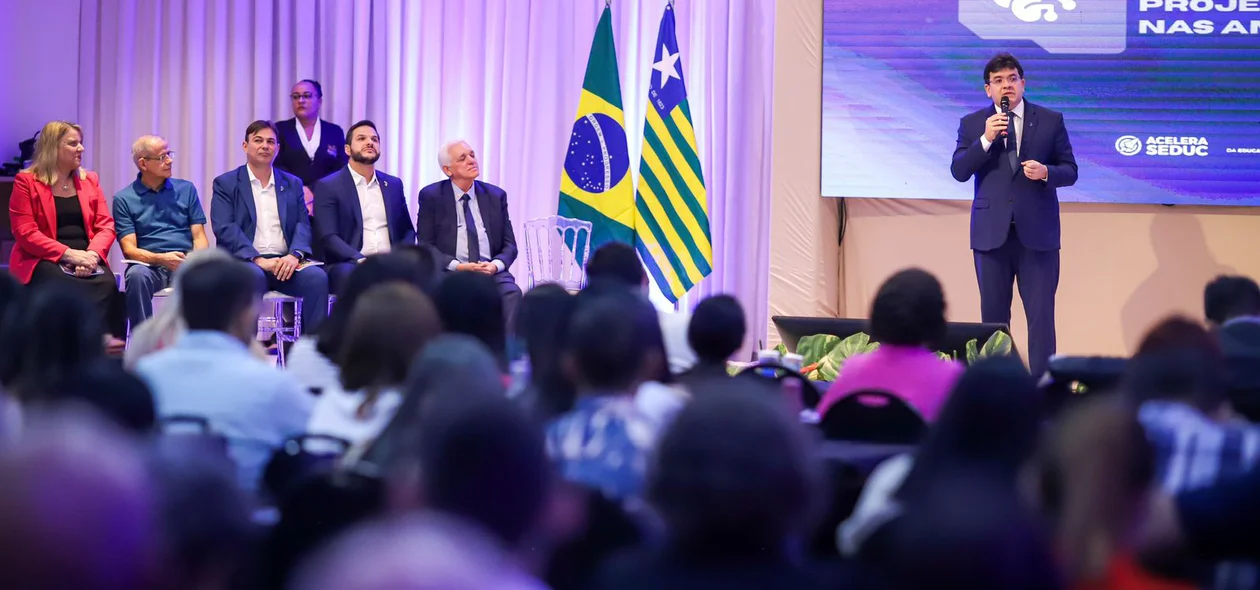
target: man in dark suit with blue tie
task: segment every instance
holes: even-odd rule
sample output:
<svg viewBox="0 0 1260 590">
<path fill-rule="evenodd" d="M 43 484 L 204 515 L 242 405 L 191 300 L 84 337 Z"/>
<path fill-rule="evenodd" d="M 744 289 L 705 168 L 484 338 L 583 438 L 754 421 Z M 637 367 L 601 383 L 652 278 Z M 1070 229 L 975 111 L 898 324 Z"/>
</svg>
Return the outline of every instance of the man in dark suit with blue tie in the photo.
<svg viewBox="0 0 1260 590">
<path fill-rule="evenodd" d="M 951 169 L 953 177 L 962 183 L 974 177 L 975 192 L 972 208 L 970 239 L 981 297 L 982 322 L 1010 323 L 1014 282 L 1018 284 L 1028 323 L 1028 361 L 1033 374 L 1040 377 L 1056 348 L 1054 307 L 1060 268 L 1060 224 L 1057 188 L 1074 185 L 1079 174 L 1062 114 L 1023 100 L 1025 88 L 1024 71 L 1018 60 L 1008 53 L 1000 53 L 989 61 L 984 68 L 984 90 L 993 103 L 961 118 Z"/>
<path fill-rule="evenodd" d="M 311 253 L 311 228 L 304 201 L 301 179 L 271 166 L 278 147 L 276 128 L 270 121 L 258 120 L 247 127 L 243 148 L 247 157 L 247 164 L 214 178 L 210 216 L 218 247 L 226 250 L 237 258 L 252 262 L 271 290 L 303 298 L 303 332 L 315 332 L 326 315 L 328 300 L 328 284 L 326 275 L 320 267 L 309 265 Z"/>
<path fill-rule="evenodd" d="M 350 126 L 345 149 L 350 159 L 349 164 L 315 183 L 313 189 L 315 205 L 314 228 L 316 239 L 316 255 L 324 260 L 332 292 L 337 293 L 354 266 L 369 255 L 386 252 L 400 245 L 416 243 L 416 235 L 407 205 L 401 180 L 375 169 L 375 163 L 380 159 L 380 138 L 373 122 L 365 119 Z"/>
<path fill-rule="evenodd" d="M 448 271 L 479 272 L 493 276 L 498 283 L 504 304 L 504 317 L 508 327 L 513 326 L 515 309 L 522 296 L 521 291 L 508 269 L 517 257 L 517 248 L 508 211 L 506 192 L 499 187 L 477 180 L 479 169 L 475 152 L 466 141 L 447 142 L 439 151 L 439 164 L 449 179 L 428 185 L 420 191 L 416 229 L 418 243 L 433 250 L 437 266 Z"/>
</svg>

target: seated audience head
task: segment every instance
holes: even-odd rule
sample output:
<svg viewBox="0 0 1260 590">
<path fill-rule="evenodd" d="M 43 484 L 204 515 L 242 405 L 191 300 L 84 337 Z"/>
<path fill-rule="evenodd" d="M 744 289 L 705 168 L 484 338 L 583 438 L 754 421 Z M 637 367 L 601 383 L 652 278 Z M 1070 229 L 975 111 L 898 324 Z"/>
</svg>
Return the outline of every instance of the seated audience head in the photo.
<svg viewBox="0 0 1260 590">
<path fill-rule="evenodd" d="M 318 335 L 317 350 L 329 359 L 337 359 L 352 314 L 361 296 L 372 288 L 386 283 L 397 282 L 409 284 L 423 291 L 428 286 L 427 281 L 432 271 L 426 272 L 422 265 L 416 262 L 416 256 L 395 251 L 387 253 L 368 256 L 351 271 L 340 291 L 328 317 L 320 327 Z"/>
<path fill-rule="evenodd" d="M 6 588 L 125 590 L 154 587 L 158 568 L 158 527 L 152 508 L 154 497 L 144 460 L 134 442 L 88 412 L 67 411 L 27 417 L 21 440 L 0 454 L 0 480 L 6 483 L 0 491 L 0 566 Z"/>
<path fill-rule="evenodd" d="M 113 359 L 99 358 L 77 368 L 69 374 L 64 376 L 50 388 L 49 393 L 42 401 L 54 406 L 70 403 L 82 404 L 92 408 L 123 430 L 138 435 L 148 435 L 154 433 L 157 422 L 155 402 L 151 391 L 144 381 L 123 369 L 120 363 Z"/>
<path fill-rule="evenodd" d="M 298 81 L 292 88 L 290 96 L 295 117 L 302 121 L 317 121 L 322 103 L 322 87 L 318 81 L 307 79 Z"/>
<path fill-rule="evenodd" d="M 251 555 L 258 532 L 252 522 L 247 498 L 238 486 L 232 462 L 228 458 L 205 451 L 158 443 L 150 454 L 149 466 L 158 496 L 156 510 L 161 521 L 163 542 L 163 578 L 167 588 L 228 589 L 244 587 L 247 561 Z"/>
<path fill-rule="evenodd" d="M 3 384 L 11 394 L 26 403 L 48 395 L 55 380 L 105 355 L 99 313 L 78 291 L 52 284 L 31 291 L 19 315 L 12 318 L 10 335 L 20 338 L 20 346 L 13 346 L 8 369 L 9 382 Z"/>
<path fill-rule="evenodd" d="M 294 590 L 424 590 L 431 589 L 454 590 L 521 590 L 540 587 L 526 580 L 487 534 L 458 519 L 433 512 L 366 524 L 335 540 L 305 562 L 295 577 Z"/>
<path fill-rule="evenodd" d="M 515 334 L 523 339 L 530 366 L 531 395 L 536 396 L 531 402 L 540 418 L 550 418 L 568 411 L 572 407 L 576 391 L 573 383 L 564 372 L 562 361 L 565 342 L 572 316 L 577 304 L 576 298 L 558 284 L 546 283 L 535 287 L 523 296 L 516 318 Z"/>
<path fill-rule="evenodd" d="M 1017 479 L 1036 449 L 1042 416 L 1042 397 L 1034 379 L 1020 361 L 1013 357 L 1000 356 L 981 359 L 966 370 L 956 383 L 938 418 L 915 456 L 914 465 L 897 494 L 904 503 L 915 503 L 931 495 L 936 482 L 958 477 L 972 477 L 989 480 L 1000 486 L 1015 486 Z"/>
<path fill-rule="evenodd" d="M 501 388 L 438 392 L 432 397 L 422 415 L 418 445 L 421 489 L 420 500 L 423 506 L 467 520 L 483 528 L 508 547 L 517 547 L 539 522 L 550 487 L 550 467 L 541 432 L 518 405 L 502 395 Z"/>
<path fill-rule="evenodd" d="M 279 140 L 277 128 L 270 120 L 256 120 L 247 127 L 244 141 L 242 146 L 249 165 L 255 168 L 264 168 L 269 167 L 277 154 L 279 149 Z"/>
<path fill-rule="evenodd" d="M 358 411 L 360 416 L 367 416 L 381 390 L 402 386 L 413 361 L 426 344 L 441 333 L 441 325 L 431 301 L 415 287 L 401 282 L 394 282 L 375 286 L 359 297 L 351 314 L 337 361 L 342 385 L 347 391 L 364 390 L 366 395 Z"/>
<path fill-rule="evenodd" d="M 641 382 L 652 380 L 666 371 L 664 349 L 655 309 L 646 299 L 624 290 L 616 289 L 581 297 L 569 329 L 565 357 L 566 371 L 581 391 L 592 393 L 632 393 Z"/>
<path fill-rule="evenodd" d="M 432 251 L 426 247 L 413 244 L 400 244 L 391 248 L 391 254 L 403 257 L 413 264 L 419 278 L 416 284 L 426 295 L 433 296 L 437 281 L 437 266 Z"/>
<path fill-rule="evenodd" d="M 495 279 L 485 274 L 474 272 L 455 272 L 449 274 L 437 288 L 435 299 L 436 306 L 446 331 L 469 335 L 481 341 L 494 353 L 501 366 L 506 367 L 506 330 L 502 297 Z"/>
<path fill-rule="evenodd" d="M 374 123 L 369 120 L 360 120 L 352 125 L 347 129 L 345 151 L 352 161 L 369 166 L 373 165 L 380 159 L 380 138 Z"/>
<path fill-rule="evenodd" d="M 261 277 L 246 264 L 235 260 L 216 260 L 203 263 L 184 274 L 181 283 L 181 313 L 189 331 L 215 331 L 228 333 L 246 344 L 256 336 L 261 298 L 266 289 Z"/>
<path fill-rule="evenodd" d="M 738 300 L 728 295 L 718 295 L 704 299 L 695 309 L 688 325 L 688 342 L 702 363 L 723 365 L 741 348 L 746 332 L 746 321 L 744 312 Z"/>
<path fill-rule="evenodd" d="M 461 138 L 445 142 L 438 151 L 438 158 L 441 171 L 456 184 L 462 187 L 466 185 L 471 186 L 472 182 L 479 176 L 479 167 L 476 153 L 470 143 Z"/>
<path fill-rule="evenodd" d="M 1014 490 L 989 480 L 964 477 L 953 477 L 936 483 L 934 491 L 916 505 L 907 507 L 896 520 L 884 526 L 875 556 L 865 560 L 877 564 L 876 569 L 884 578 L 884 588 L 896 590 L 945 589 L 996 589 L 1059 590 L 1063 588 L 1051 541 L 1036 515 Z"/>
<path fill-rule="evenodd" d="M 819 506 L 820 468 L 813 459 L 803 426 L 757 384 L 733 381 L 708 384 L 721 390 L 708 394 L 699 393 L 679 414 L 658 442 L 647 485 L 647 498 L 663 516 L 673 547 L 694 557 L 697 552 L 713 557 L 734 558 L 785 551 L 790 537 L 804 533 Z"/>
<path fill-rule="evenodd" d="M 586 272 L 588 284 L 593 285 L 612 280 L 633 288 L 646 288 L 648 281 L 646 273 L 636 251 L 633 246 L 620 242 L 609 242 L 597 248 L 591 255 L 586 264 Z"/>
<path fill-rule="evenodd" d="M 82 128 L 77 124 L 65 121 L 54 120 L 47 123 L 39 133 L 35 144 L 30 167 L 23 171 L 31 173 L 40 183 L 50 186 L 69 177 L 64 175 L 77 173 L 81 179 L 86 175 L 81 168 L 82 154 L 84 150 Z"/>
<path fill-rule="evenodd" d="M 1132 405 L 1122 396 L 1096 396 L 1069 408 L 1059 421 L 1042 469 L 1042 502 L 1057 524 L 1058 553 L 1068 576 L 1076 583 L 1096 581 L 1106 575 L 1113 560 L 1133 551 L 1138 525 L 1147 509 L 1147 495 L 1154 478 L 1154 454 Z"/>
<path fill-rule="evenodd" d="M 912 346 L 930 346 L 943 337 L 946 329 L 946 303 L 941 285 L 933 275 L 921 269 L 913 268 L 898 272 L 884 282 L 875 297 L 870 314 L 870 326 L 872 339 L 885 345 Z"/>
<path fill-rule="evenodd" d="M 420 430 L 420 422 L 429 400 L 445 392 L 478 391 L 492 391 L 504 394 L 504 386 L 497 360 L 485 345 L 471 336 L 446 333 L 432 340 L 413 361 L 406 377 L 403 399 L 394 416 L 365 454 L 365 461 L 377 467 L 407 472 L 416 460 L 415 451 Z"/>
<path fill-rule="evenodd" d="M 203 248 L 189 253 L 174 273 L 171 280 L 171 291 L 161 307 L 155 306 L 154 315 L 134 329 L 124 356 L 125 364 L 128 368 L 134 368 L 140 359 L 174 342 L 187 329 L 182 317 L 181 298 L 183 277 L 193 269 L 209 261 L 236 261 L 227 251 L 217 248 Z"/>
<path fill-rule="evenodd" d="M 172 175 L 172 159 L 174 152 L 169 149 L 169 144 L 164 138 L 154 135 L 143 135 L 133 143 L 131 150 L 132 159 L 143 179 L 169 179 Z"/>
<path fill-rule="evenodd" d="M 1241 317 L 1260 317 L 1260 286 L 1251 278 L 1243 276 L 1219 276 L 1206 285 L 1204 292 L 1204 312 L 1207 320 L 1211 325 L 1220 326 L 1233 319 Z"/>
<path fill-rule="evenodd" d="M 1184 317 L 1170 317 L 1157 324 L 1145 335 L 1136 353 L 1129 361 L 1123 383 L 1124 390 L 1137 402 L 1153 399 L 1167 399 L 1187 402 L 1209 414 L 1226 409 L 1227 395 L 1224 379 L 1224 359 L 1216 339 L 1199 323 Z"/>
</svg>

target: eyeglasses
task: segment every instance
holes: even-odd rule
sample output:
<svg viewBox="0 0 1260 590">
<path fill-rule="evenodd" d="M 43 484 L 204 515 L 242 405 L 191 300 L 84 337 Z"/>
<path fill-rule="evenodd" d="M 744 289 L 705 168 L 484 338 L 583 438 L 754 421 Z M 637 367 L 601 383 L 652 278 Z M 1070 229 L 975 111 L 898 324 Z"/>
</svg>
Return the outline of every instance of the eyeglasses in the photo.
<svg viewBox="0 0 1260 590">
<path fill-rule="evenodd" d="M 296 101 L 300 99 L 304 99 L 308 100 L 312 99 L 315 95 L 309 92 L 304 93 L 292 93 L 290 96 L 292 100 Z"/>
<path fill-rule="evenodd" d="M 158 161 L 159 162 L 167 160 L 173 160 L 175 153 L 174 151 L 168 151 L 164 153 L 157 156 L 142 156 L 141 159 L 146 160 Z"/>
<path fill-rule="evenodd" d="M 1018 83 L 1022 78 L 1018 75 L 1012 75 L 1007 78 L 1000 77 L 995 77 L 990 80 L 988 84 L 993 85 L 999 85 L 1004 83 L 1008 81 L 1012 84 Z"/>
</svg>

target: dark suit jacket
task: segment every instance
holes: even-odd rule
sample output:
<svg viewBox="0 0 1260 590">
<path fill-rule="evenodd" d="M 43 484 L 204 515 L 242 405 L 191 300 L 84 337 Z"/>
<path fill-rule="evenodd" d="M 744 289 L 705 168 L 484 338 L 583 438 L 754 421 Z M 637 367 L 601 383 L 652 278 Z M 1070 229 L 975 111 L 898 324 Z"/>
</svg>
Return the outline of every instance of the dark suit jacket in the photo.
<svg viewBox="0 0 1260 590">
<path fill-rule="evenodd" d="M 213 182 L 213 193 L 210 215 L 217 246 L 226 250 L 239 259 L 252 260 L 260 255 L 253 245 L 258 217 L 246 165 L 216 177 Z M 305 205 L 301 181 L 291 174 L 273 168 L 281 227 L 290 252 L 300 252 L 307 257 L 311 255 L 311 228 Z"/>
<path fill-rule="evenodd" d="M 427 186 L 420 191 L 416 229 L 418 243 L 431 249 L 440 268 L 446 269 L 455 256 L 458 223 L 456 215 L 463 213 L 457 209 L 451 180 L 447 179 Z M 490 245 L 490 258 L 501 260 L 506 268 L 510 268 L 517 255 L 517 248 L 508 211 L 506 192 L 499 187 L 475 180 L 475 194 Z M 500 275 L 512 276 L 506 271 Z"/>
<path fill-rule="evenodd" d="M 312 186 L 315 182 L 347 165 L 349 159 L 345 152 L 345 139 L 344 130 L 337 125 L 320 119 L 321 142 L 313 159 L 308 156 L 302 143 L 296 117 L 280 121 L 276 124 L 279 134 L 279 149 L 273 165 L 301 179 L 304 186 Z"/>
<path fill-rule="evenodd" d="M 980 251 L 994 250 L 1005 243 L 1013 219 L 1022 245 L 1033 250 L 1047 251 L 1060 249 L 1060 224 L 1057 188 L 1074 185 L 1078 176 L 1077 166 L 1061 113 L 1025 101 L 1023 138 L 1020 145 L 1019 161 L 1036 160 L 1048 167 L 1048 181 L 1032 181 L 1023 175 L 1022 166 L 1013 171 L 1002 161 L 1006 158 L 1001 137 L 986 153 L 981 144 L 986 119 L 997 111 L 992 104 L 965 116 L 960 121 L 956 148 L 950 170 L 957 181 L 964 182 L 974 177 L 975 188 L 971 222 L 971 248 Z"/>
<path fill-rule="evenodd" d="M 364 227 L 363 213 L 353 178 L 348 167 L 344 167 L 312 185 L 314 196 L 314 230 L 316 237 L 316 255 L 329 263 L 349 262 L 362 258 Z M 391 246 L 416 243 L 416 235 L 404 195 L 403 183 L 396 177 L 383 173 L 378 170 L 376 174 L 383 198 Z"/>
</svg>

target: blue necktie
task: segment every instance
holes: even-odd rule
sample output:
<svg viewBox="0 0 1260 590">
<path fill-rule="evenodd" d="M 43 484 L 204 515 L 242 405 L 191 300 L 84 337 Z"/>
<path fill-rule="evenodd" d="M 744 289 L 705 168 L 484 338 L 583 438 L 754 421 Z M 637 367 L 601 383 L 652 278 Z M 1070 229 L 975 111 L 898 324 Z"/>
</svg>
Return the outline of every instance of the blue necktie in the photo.
<svg viewBox="0 0 1260 590">
<path fill-rule="evenodd" d="M 480 257 L 477 227 L 470 205 L 470 197 L 466 192 L 461 198 L 465 223 L 465 228 L 469 263 L 476 263 L 480 262 Z"/>
<path fill-rule="evenodd" d="M 1021 168 L 1018 157 L 1018 143 L 1016 130 L 1019 125 L 1018 118 L 1014 112 L 1009 112 L 1009 129 L 1007 139 L 1007 156 L 1013 172 L 1018 172 Z"/>
</svg>

